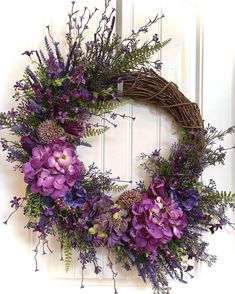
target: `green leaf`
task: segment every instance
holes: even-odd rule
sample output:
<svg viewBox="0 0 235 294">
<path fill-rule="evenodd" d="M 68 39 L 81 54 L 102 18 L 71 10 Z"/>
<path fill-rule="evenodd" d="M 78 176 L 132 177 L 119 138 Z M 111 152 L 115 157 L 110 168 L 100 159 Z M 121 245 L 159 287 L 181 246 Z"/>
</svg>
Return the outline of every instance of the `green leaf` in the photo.
<svg viewBox="0 0 235 294">
<path fill-rule="evenodd" d="M 41 214 L 41 210 L 45 208 L 44 198 L 40 198 L 38 194 L 34 194 L 30 191 L 30 187 L 29 184 L 26 188 L 25 194 L 26 200 L 26 204 L 24 207 L 24 214 L 29 217 L 29 221 L 34 223 L 38 223 Z"/>
<path fill-rule="evenodd" d="M 63 234 L 61 237 L 61 240 L 63 248 L 65 259 L 65 266 L 66 272 L 68 272 L 70 268 L 72 257 L 72 249 L 69 237 L 67 235 Z"/>
<path fill-rule="evenodd" d="M 110 113 L 115 109 L 124 105 L 131 101 L 130 99 L 124 99 L 126 100 L 116 101 L 101 101 L 95 104 L 88 104 L 87 107 L 91 114 L 96 115 L 101 115 L 105 114 Z"/>
<path fill-rule="evenodd" d="M 219 202 L 226 203 L 234 203 L 235 201 L 235 193 L 230 192 L 232 191 L 226 192 L 228 191 L 220 191 L 222 192 L 216 191 L 216 193 L 214 195 L 215 199 Z"/>
<path fill-rule="evenodd" d="M 169 43 L 171 39 L 167 39 L 161 43 L 151 46 L 143 46 L 134 50 L 129 54 L 124 54 L 119 56 L 110 68 L 110 69 L 105 71 L 104 73 L 100 75 L 100 78 L 105 80 L 114 76 L 119 76 L 130 71 L 135 69 L 139 66 L 142 65 L 150 59 L 152 55 L 158 51 L 163 47 Z"/>
<path fill-rule="evenodd" d="M 91 129 L 86 132 L 83 137 L 84 138 L 92 137 L 93 136 L 100 135 L 106 132 L 109 128 L 110 127 L 106 127 L 106 126 L 104 127 L 95 129 Z"/>
<path fill-rule="evenodd" d="M 128 185 L 118 185 L 117 183 L 113 183 L 108 187 L 110 188 L 106 191 L 111 191 L 116 193 L 120 193 L 127 189 L 128 187 Z"/>
</svg>

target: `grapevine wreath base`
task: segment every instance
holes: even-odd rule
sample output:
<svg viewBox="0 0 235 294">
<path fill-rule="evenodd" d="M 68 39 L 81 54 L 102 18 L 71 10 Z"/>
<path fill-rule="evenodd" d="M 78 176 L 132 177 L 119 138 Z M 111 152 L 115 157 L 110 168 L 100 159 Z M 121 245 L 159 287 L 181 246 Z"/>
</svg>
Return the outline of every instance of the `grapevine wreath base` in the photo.
<svg viewBox="0 0 235 294">
<path fill-rule="evenodd" d="M 184 283 L 184 273 L 190 274 L 193 268 L 193 261 L 205 261 L 210 267 L 216 258 L 207 252 L 208 244 L 201 238 L 204 231 L 213 233 L 227 224 L 232 225 L 226 214 L 226 207 L 235 208 L 235 195 L 230 192 L 219 192 L 213 179 L 205 185 L 201 180 L 202 171 L 208 166 L 223 163 L 228 149 L 215 144 L 217 140 L 223 140 L 224 135 L 234 133 L 234 126 L 222 132 L 210 126 L 205 128 L 197 105 L 191 102 L 180 92 L 175 84 L 167 81 L 156 73 L 162 63 L 149 59 L 169 41 L 160 42 L 156 34 L 147 42 L 140 44 L 139 35 L 147 33 L 149 27 L 162 18 L 158 16 L 121 41 L 113 32 L 115 20 L 115 10 L 110 8 L 110 1 L 105 1 L 105 7 L 92 40 L 88 41 L 84 39 L 88 26 L 97 10 L 91 11 L 85 7 L 83 11 L 76 10 L 74 1 L 69 16 L 66 38 L 68 46 L 68 55 L 63 57 L 59 48 L 59 43 L 54 40 L 48 26 L 48 34 L 45 38 L 46 53 L 36 50 L 23 52 L 31 59 L 31 67 L 26 68 L 23 78 L 15 84 L 15 98 L 18 102 L 18 107 L 7 112 L 0 113 L 0 127 L 19 137 L 19 141 L 1 139 L 2 146 L 8 153 L 8 161 L 17 163 L 16 167 L 22 172 L 27 185 L 25 195 L 21 197 L 16 196 L 10 201 L 15 213 L 20 207 L 28 221 L 25 227 L 38 234 L 38 242 L 35 249 L 36 270 L 38 270 L 37 257 L 39 246 L 48 247 L 48 236 L 53 235 L 60 241 L 63 250 L 66 270 L 70 267 L 72 251 L 76 250 L 83 272 L 89 262 L 94 265 L 94 271 L 98 274 L 101 270 L 96 253 L 97 248 L 105 246 L 108 250 L 108 265 L 113 275 L 115 293 L 117 293 L 115 278 L 117 274 L 112 266 L 118 262 L 126 271 L 136 268 L 144 282 L 150 281 L 154 293 L 170 293 L 168 279 L 172 278 Z M 86 141 L 87 137 L 102 134 L 115 124 L 116 116 L 128 119 L 135 119 L 115 112 L 115 108 L 129 100 L 140 101 L 165 109 L 175 120 L 181 129 L 180 140 L 171 146 L 168 160 L 162 157 L 160 150 L 155 150 L 149 155 L 141 154 L 142 165 L 151 179 L 150 185 L 145 185 L 144 181 L 139 182 L 129 191 L 126 186 L 119 186 L 109 172 L 101 172 L 93 163 L 86 168 L 78 154 L 80 145 L 86 145 L 88 152 L 91 147 Z M 118 93 L 116 85 L 123 82 L 123 93 Z M 119 196 L 115 202 L 112 198 L 112 191 L 118 192 Z M 102 123 L 92 124 L 92 117 L 98 118 Z"/>
</svg>

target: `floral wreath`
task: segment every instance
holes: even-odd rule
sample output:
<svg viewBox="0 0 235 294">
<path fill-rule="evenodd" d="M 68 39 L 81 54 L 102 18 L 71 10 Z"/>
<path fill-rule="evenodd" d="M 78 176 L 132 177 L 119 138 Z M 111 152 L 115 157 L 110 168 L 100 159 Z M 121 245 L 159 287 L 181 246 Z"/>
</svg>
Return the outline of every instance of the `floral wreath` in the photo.
<svg viewBox="0 0 235 294">
<path fill-rule="evenodd" d="M 22 80 L 16 82 L 14 98 L 18 103 L 17 108 L 0 114 L 0 129 L 8 129 L 21 140 L 17 141 L 9 141 L 1 138 L 2 148 L 8 152 L 8 161 L 17 163 L 16 167 L 22 171 L 27 188 L 24 197 L 14 197 L 10 202 L 14 210 L 8 218 L 21 207 L 28 220 L 26 227 L 38 233 L 38 243 L 35 249 L 36 272 L 38 270 L 37 255 L 39 246 L 48 244 L 48 235 L 57 235 L 64 252 L 66 271 L 70 267 L 72 249 L 77 250 L 82 269 L 89 263 L 94 264 L 94 270 L 97 274 L 101 271 L 96 254 L 96 249 L 101 246 L 108 248 L 108 263 L 113 275 L 115 293 L 117 293 L 115 277 L 114 263 L 120 263 L 124 269 L 129 270 L 135 267 L 145 283 L 148 279 L 152 285 L 154 293 L 170 293 L 168 277 L 184 282 L 184 273 L 189 273 L 193 268 L 191 260 L 206 262 L 209 266 L 215 262 L 216 258 L 206 252 L 208 244 L 202 239 L 202 233 L 207 230 L 213 233 L 227 224 L 232 225 L 226 214 L 226 207 L 235 208 L 235 194 L 217 191 L 215 182 L 212 180 L 206 185 L 200 179 L 204 168 L 218 163 L 223 165 L 227 149 L 221 146 L 215 146 L 215 142 L 234 132 L 235 126 L 221 132 L 210 126 L 205 128 L 197 105 L 189 101 L 178 89 L 174 83 L 168 82 L 157 73 L 161 66 L 160 60 L 151 61 L 150 57 L 170 41 L 160 42 L 158 35 L 154 35 L 151 40 L 140 45 L 139 35 L 147 32 L 149 27 L 162 18 L 156 17 L 123 40 L 113 33 L 115 18 L 109 0 L 107 0 L 92 41 L 85 41 L 84 37 L 91 19 L 98 9 L 91 12 L 86 6 L 80 16 L 73 1 L 69 15 L 67 37 L 68 53 L 65 59 L 60 52 L 59 43 L 54 40 L 48 26 L 48 35 L 45 39 L 46 54 L 36 50 L 23 52 L 31 59 L 31 67 L 27 67 Z M 131 190 L 126 190 L 126 186 L 121 186 L 111 177 L 110 172 L 101 172 L 93 163 L 86 168 L 75 152 L 80 145 L 89 145 L 84 141 L 87 137 L 101 134 L 108 130 L 108 125 L 115 126 L 114 120 L 118 116 L 126 117 L 113 111 L 117 107 L 130 99 L 156 105 L 165 109 L 175 120 L 182 130 L 179 141 L 171 146 L 169 158 L 165 160 L 158 149 L 149 155 L 142 154 L 142 166 L 152 179 L 148 187 L 141 181 Z M 90 119 L 94 116 L 104 119 L 106 125 L 92 124 Z M 112 191 L 120 193 L 118 198 L 115 202 L 110 195 Z M 117 83 L 123 83 L 123 94 L 117 90 Z"/>
</svg>

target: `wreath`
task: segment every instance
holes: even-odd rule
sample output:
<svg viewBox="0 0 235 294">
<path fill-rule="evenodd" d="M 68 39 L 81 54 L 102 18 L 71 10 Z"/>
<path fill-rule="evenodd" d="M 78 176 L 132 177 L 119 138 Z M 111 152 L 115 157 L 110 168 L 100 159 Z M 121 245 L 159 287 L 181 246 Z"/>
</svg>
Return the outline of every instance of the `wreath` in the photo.
<svg viewBox="0 0 235 294">
<path fill-rule="evenodd" d="M 223 131 L 218 131 L 210 125 L 205 128 L 198 106 L 183 95 L 174 83 L 167 81 L 157 73 L 161 66 L 161 61 L 149 59 L 170 41 L 161 42 L 156 34 L 147 42 L 140 44 L 139 35 L 147 32 L 149 27 L 158 21 L 163 16 L 157 16 L 123 40 L 113 33 L 115 18 L 115 10 L 110 8 L 110 0 L 107 0 L 93 39 L 89 41 L 84 39 L 89 23 L 98 9 L 90 11 L 86 6 L 80 15 L 73 2 L 68 18 L 66 38 L 69 53 L 64 58 L 59 47 L 59 43 L 55 41 L 48 26 L 48 34 L 45 38 L 45 52 L 36 50 L 23 52 L 30 58 L 31 66 L 26 68 L 23 78 L 14 85 L 15 91 L 13 98 L 18 102 L 18 106 L 7 112 L 0 112 L 0 129 L 8 129 L 20 139 L 11 141 L 1 138 L 2 148 L 8 152 L 7 161 L 16 162 L 16 166 L 23 174 L 27 185 L 24 197 L 14 197 L 10 202 L 14 212 L 21 208 L 28 221 L 25 227 L 38 234 L 38 242 L 35 249 L 36 272 L 38 270 L 37 255 L 40 244 L 48 247 L 48 236 L 53 235 L 57 236 L 63 248 L 66 270 L 70 267 L 72 249 L 76 250 L 83 271 L 88 263 L 94 264 L 94 271 L 98 274 L 101 270 L 96 254 L 96 249 L 102 246 L 108 249 L 108 263 L 113 275 L 115 293 L 117 293 L 115 278 L 117 274 L 113 268 L 114 263 L 120 263 L 125 270 L 131 270 L 134 266 L 145 283 L 149 279 L 154 293 L 170 293 L 168 277 L 184 282 L 184 272 L 189 274 L 193 267 L 191 260 L 206 262 L 210 267 L 215 261 L 216 257 L 207 253 L 207 243 L 201 238 L 204 231 L 214 232 L 227 224 L 232 225 L 226 214 L 226 207 L 235 208 L 235 194 L 217 191 L 216 184 L 213 180 L 206 184 L 201 181 L 202 172 L 206 167 L 217 164 L 223 164 L 228 149 L 215 145 L 216 141 L 223 140 L 225 135 L 234 133 L 235 126 Z M 162 158 L 160 150 L 154 150 L 151 155 L 141 154 L 142 166 L 151 178 L 150 186 L 140 181 L 132 190 L 127 190 L 111 177 L 110 171 L 102 172 L 93 164 L 86 167 L 75 151 L 82 145 L 88 146 L 86 137 L 102 134 L 115 125 L 115 118 L 119 116 L 126 117 L 114 111 L 116 107 L 131 100 L 140 101 L 165 109 L 175 120 L 182 130 L 179 141 L 171 145 L 169 159 Z M 103 123 L 92 124 L 91 117 L 98 117 Z M 112 191 L 120 193 L 116 201 L 111 198 Z M 118 91 L 116 86 L 123 83 L 123 92 Z"/>
</svg>

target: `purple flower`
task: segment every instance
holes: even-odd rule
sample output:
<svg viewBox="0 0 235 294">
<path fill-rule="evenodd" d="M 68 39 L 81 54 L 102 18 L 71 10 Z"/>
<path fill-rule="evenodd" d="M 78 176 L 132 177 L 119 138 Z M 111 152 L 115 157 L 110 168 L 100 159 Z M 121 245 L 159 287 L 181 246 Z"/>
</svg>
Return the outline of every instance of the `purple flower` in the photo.
<svg viewBox="0 0 235 294">
<path fill-rule="evenodd" d="M 156 44 L 161 42 L 160 41 L 158 34 L 157 33 L 153 35 L 153 40 Z"/>
<path fill-rule="evenodd" d="M 152 153 L 151 155 L 154 157 L 159 157 L 160 155 L 160 149 L 155 149 Z"/>
<path fill-rule="evenodd" d="M 116 113 L 112 113 L 110 116 L 110 118 L 114 120 L 115 118 L 116 120 L 117 114 Z"/>
<path fill-rule="evenodd" d="M 58 108 L 60 111 L 64 110 L 70 101 L 70 97 L 67 95 L 61 95 L 63 96 L 59 97 L 58 104 Z"/>
<path fill-rule="evenodd" d="M 75 148 L 71 144 L 67 142 L 62 140 L 58 140 L 53 144 L 42 146 L 38 146 L 32 149 L 32 156 L 29 162 L 25 163 L 22 168 L 24 175 L 24 179 L 26 183 L 30 184 L 30 186 L 32 193 L 39 193 L 45 196 L 50 196 L 54 199 L 58 198 L 63 197 L 70 192 L 72 188 L 78 179 L 82 177 L 84 172 L 84 166 L 82 162 L 77 159 Z"/>
<path fill-rule="evenodd" d="M 20 141 L 22 146 L 25 151 L 31 154 L 33 148 L 36 147 L 37 144 L 35 140 L 32 136 L 24 136 L 22 137 L 21 137 Z"/>
<path fill-rule="evenodd" d="M 50 208 L 48 208 L 42 213 L 46 216 L 50 216 L 49 217 L 54 215 L 54 213 L 52 209 Z"/>
<path fill-rule="evenodd" d="M 36 51 L 32 50 L 30 51 L 25 51 L 21 54 L 23 55 L 27 55 L 29 57 Z"/>
<path fill-rule="evenodd" d="M 81 186 L 79 180 L 74 186 L 71 191 L 71 192 L 66 195 L 65 194 L 64 201 L 65 205 L 67 205 L 74 209 L 78 207 L 78 206 L 82 206 L 86 201 L 87 197 L 87 191 Z"/>
<path fill-rule="evenodd" d="M 63 127 L 65 131 L 66 132 L 71 135 L 76 136 L 74 137 L 80 138 L 85 134 L 85 130 L 83 122 L 78 121 L 76 122 L 67 122 L 63 124 Z"/>
<path fill-rule="evenodd" d="M 93 238 L 94 244 L 98 243 L 96 244 L 107 242 L 107 247 L 112 247 L 118 244 L 128 243 L 130 239 L 127 233 L 129 225 L 130 219 L 127 211 L 114 204 L 110 196 L 105 196 L 105 194 L 97 204 L 95 208 L 96 212 L 97 212 L 91 226 L 88 231 Z"/>
<path fill-rule="evenodd" d="M 31 86 L 33 90 L 35 95 L 38 96 L 40 96 L 42 93 L 42 89 L 40 85 L 36 83 L 35 83 Z"/>
<path fill-rule="evenodd" d="M 19 201 L 22 199 L 19 197 L 14 196 L 12 200 L 10 201 L 11 205 L 11 207 L 15 209 L 16 211 L 18 209 L 20 205 L 19 206 Z"/>
<path fill-rule="evenodd" d="M 132 207 L 133 218 L 132 219 L 132 227 L 130 231 L 131 239 L 130 246 L 134 248 L 138 252 L 148 252 L 152 254 L 151 258 L 155 260 L 157 253 L 157 248 L 163 244 L 166 244 L 171 241 L 173 237 L 181 238 L 183 234 L 183 231 L 187 224 L 186 216 L 182 209 L 176 203 L 158 196 L 156 199 L 152 199 L 145 196 L 139 204 L 133 204 Z"/>
<path fill-rule="evenodd" d="M 181 198 L 182 199 L 181 202 L 182 206 L 185 211 L 189 211 L 193 209 L 194 207 L 198 206 L 199 193 L 198 193 L 197 189 L 193 188 L 191 189 L 189 189 L 183 192 Z"/>
<path fill-rule="evenodd" d="M 17 112 L 13 107 L 11 110 L 7 112 L 7 117 L 8 115 L 9 119 L 14 119 L 16 117 L 17 113 Z"/>
<path fill-rule="evenodd" d="M 69 117 L 67 112 L 63 112 L 59 111 L 58 114 L 59 115 L 55 118 L 58 120 L 63 124 Z"/>
<path fill-rule="evenodd" d="M 221 219 L 219 223 L 214 224 L 210 226 L 209 230 L 210 230 L 212 234 L 215 234 L 213 233 L 219 229 L 222 229 L 224 225 L 226 225 L 228 223 L 226 219 Z"/>
<path fill-rule="evenodd" d="M 84 84 L 85 84 L 84 73 L 83 66 L 80 65 L 75 71 L 72 77 L 71 76 L 71 81 L 72 83 L 77 85 Z"/>
<path fill-rule="evenodd" d="M 179 179 L 175 177 L 172 177 L 169 181 L 169 186 L 171 190 L 175 190 L 179 188 L 180 182 L 179 184 Z"/>
<path fill-rule="evenodd" d="M 46 62 L 48 67 L 48 71 L 50 75 L 50 76 L 52 79 L 57 78 L 62 71 L 63 70 L 60 66 L 59 62 L 57 61 L 53 55 L 50 55 Z"/>
<path fill-rule="evenodd" d="M 166 192 L 165 187 L 166 189 L 166 181 L 164 177 L 159 176 L 155 176 L 153 179 L 149 189 L 149 192 L 150 190 L 155 197 L 159 196 L 165 199 L 166 198 L 167 198 Z"/>
<path fill-rule="evenodd" d="M 85 101 L 90 101 L 92 98 L 90 93 L 88 89 L 81 89 L 81 95 Z"/>
</svg>

